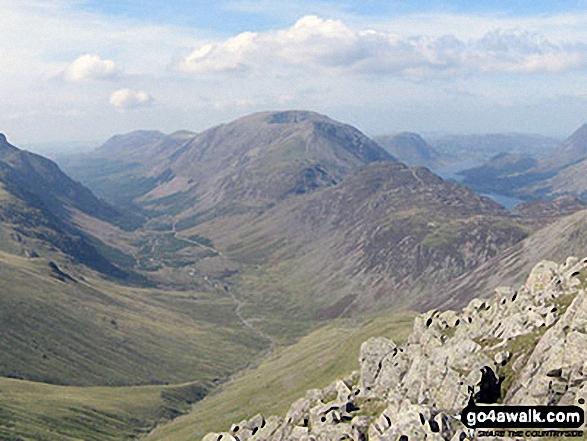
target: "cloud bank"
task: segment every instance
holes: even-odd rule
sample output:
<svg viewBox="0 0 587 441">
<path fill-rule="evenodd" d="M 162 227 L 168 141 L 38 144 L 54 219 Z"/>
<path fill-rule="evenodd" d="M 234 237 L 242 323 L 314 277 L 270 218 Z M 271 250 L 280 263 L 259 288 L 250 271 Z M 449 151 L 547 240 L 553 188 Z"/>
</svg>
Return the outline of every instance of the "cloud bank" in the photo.
<svg viewBox="0 0 587 441">
<path fill-rule="evenodd" d="M 392 33 L 367 29 L 358 30 L 350 28 L 341 21 L 325 19 L 315 16 L 304 16 L 289 28 L 259 33 L 245 32 L 220 42 L 206 44 L 196 49 L 176 67 L 182 71 L 197 74 L 206 74 L 263 69 L 267 66 L 281 65 L 359 74 L 378 75 L 393 75 L 410 78 L 475 73 L 523 73 L 558 72 L 575 69 L 585 65 L 587 49 L 584 44 L 570 44 L 554 43 L 542 35 L 526 31 L 494 29 L 478 39 L 462 40 L 453 35 L 435 36 L 416 35 L 410 36 L 398 36 Z"/>
</svg>

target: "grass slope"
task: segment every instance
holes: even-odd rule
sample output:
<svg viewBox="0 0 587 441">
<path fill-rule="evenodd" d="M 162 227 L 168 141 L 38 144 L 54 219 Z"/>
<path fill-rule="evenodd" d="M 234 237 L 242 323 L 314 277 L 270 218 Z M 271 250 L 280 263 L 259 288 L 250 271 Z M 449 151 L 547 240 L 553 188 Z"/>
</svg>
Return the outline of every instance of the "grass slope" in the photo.
<svg viewBox="0 0 587 441">
<path fill-rule="evenodd" d="M 397 314 L 389 314 L 379 317 L 361 326 L 350 320 L 338 320 L 307 335 L 291 346 L 279 349 L 257 367 L 235 378 L 217 393 L 211 395 L 195 405 L 189 414 L 157 429 L 146 438 L 149 441 L 188 441 L 201 439 L 207 432 L 228 429 L 230 424 L 260 413 L 268 415 L 283 415 L 295 400 L 303 396 L 308 389 L 325 387 L 333 381 L 349 374 L 359 368 L 358 357 L 360 345 L 371 336 L 387 336 L 401 343 L 406 339 L 412 328 L 414 314 L 409 313 Z"/>
<path fill-rule="evenodd" d="M 44 258 L 28 259 L 0 252 L 0 375 L 56 384 L 81 385 L 122 385 L 180 383 L 195 380 L 205 387 L 244 367 L 264 350 L 269 343 L 242 324 L 234 312 L 234 303 L 226 293 L 194 284 L 194 291 L 166 291 L 122 286 L 100 279 L 82 275 L 76 271 L 76 267 L 60 266 L 60 270 L 72 275 L 76 281 L 62 281 Z"/>
<path fill-rule="evenodd" d="M 111 387 L 91 387 L 87 388 L 49 385 L 45 384 L 11 379 L 0 378 L 0 440 L 86 441 L 116 441 L 133 439 L 148 432 L 154 425 L 189 410 L 191 403 L 201 397 L 201 388 L 196 385 L 169 386 Z"/>
</svg>

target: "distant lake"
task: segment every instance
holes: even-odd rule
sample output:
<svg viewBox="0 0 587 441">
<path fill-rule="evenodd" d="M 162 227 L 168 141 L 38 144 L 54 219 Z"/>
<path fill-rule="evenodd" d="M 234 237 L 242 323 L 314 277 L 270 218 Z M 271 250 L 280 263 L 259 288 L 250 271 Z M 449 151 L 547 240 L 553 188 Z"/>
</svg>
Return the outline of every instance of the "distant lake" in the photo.
<svg viewBox="0 0 587 441">
<path fill-rule="evenodd" d="M 492 199 L 503 206 L 510 211 L 514 208 L 519 204 L 524 202 L 523 200 L 506 196 L 494 194 L 483 194 L 481 195 L 486 196 Z"/>
<path fill-rule="evenodd" d="M 479 166 L 481 162 L 473 160 L 466 161 L 461 161 L 435 168 L 432 171 L 444 179 L 458 183 L 462 181 L 462 177 L 456 174 L 460 171 L 465 170 Z M 523 200 L 496 194 L 483 194 L 503 206 L 510 211 L 517 205 L 523 202 Z"/>
</svg>

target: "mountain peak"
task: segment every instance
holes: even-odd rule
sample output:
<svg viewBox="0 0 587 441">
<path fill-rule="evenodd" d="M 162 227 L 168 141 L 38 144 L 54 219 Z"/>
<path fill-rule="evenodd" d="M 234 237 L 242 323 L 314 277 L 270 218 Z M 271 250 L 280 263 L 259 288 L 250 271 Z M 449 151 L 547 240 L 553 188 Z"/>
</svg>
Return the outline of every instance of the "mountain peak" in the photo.
<svg viewBox="0 0 587 441">
<path fill-rule="evenodd" d="M 267 122 L 270 124 L 288 124 L 304 122 L 310 120 L 316 121 L 317 120 L 330 120 L 330 118 L 315 112 L 310 111 L 291 110 L 287 111 L 283 111 L 269 112 Z"/>
<path fill-rule="evenodd" d="M 258 124 L 271 126 L 276 125 L 281 125 L 285 126 L 292 125 L 301 125 L 301 126 L 315 122 L 330 122 L 334 124 L 342 124 L 335 121 L 325 115 L 313 111 L 303 110 L 282 110 L 274 111 L 263 111 L 250 114 L 224 124 L 220 126 L 243 125 L 258 125 Z"/>
</svg>

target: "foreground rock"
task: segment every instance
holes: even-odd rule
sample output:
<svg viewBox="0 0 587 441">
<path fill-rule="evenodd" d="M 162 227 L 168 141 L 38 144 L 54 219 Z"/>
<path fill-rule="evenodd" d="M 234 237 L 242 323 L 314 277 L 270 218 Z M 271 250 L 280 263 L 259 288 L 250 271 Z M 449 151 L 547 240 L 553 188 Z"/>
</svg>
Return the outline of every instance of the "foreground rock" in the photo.
<svg viewBox="0 0 587 441">
<path fill-rule="evenodd" d="M 360 353 L 360 371 L 321 390 L 309 390 L 305 397 L 295 402 L 285 417 L 266 418 L 260 415 L 234 425 L 228 433 L 209 433 L 203 441 L 289 440 L 310 441 L 332 440 L 427 441 L 465 441 L 476 436 L 459 421 L 460 413 L 472 395 L 477 403 L 583 405 L 587 397 L 587 301 L 585 290 L 587 271 L 587 259 L 570 258 L 562 265 L 544 261 L 535 267 L 524 285 L 518 289 L 498 288 L 492 299 L 475 299 L 461 311 L 432 311 L 418 317 L 406 345 L 402 347 L 383 337 L 373 338 L 363 343 Z"/>
</svg>

